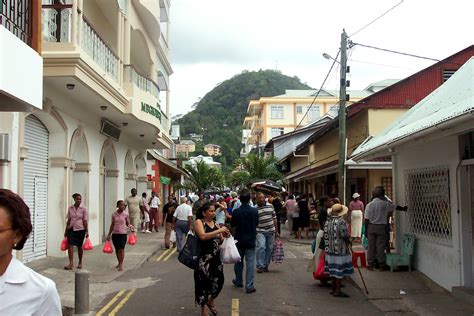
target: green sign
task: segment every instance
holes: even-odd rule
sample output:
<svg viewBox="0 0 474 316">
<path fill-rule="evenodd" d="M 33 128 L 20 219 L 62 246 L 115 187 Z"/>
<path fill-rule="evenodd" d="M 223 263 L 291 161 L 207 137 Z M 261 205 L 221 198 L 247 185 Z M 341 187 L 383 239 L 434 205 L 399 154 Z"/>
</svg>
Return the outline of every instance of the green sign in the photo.
<svg viewBox="0 0 474 316">
<path fill-rule="evenodd" d="M 171 179 L 167 177 L 163 176 L 160 176 L 160 182 L 163 184 L 169 185 L 171 181 Z"/>
<path fill-rule="evenodd" d="M 141 111 L 150 114 L 160 120 L 161 123 L 161 110 L 158 108 L 156 108 L 146 103 L 142 102 L 141 103 Z"/>
</svg>

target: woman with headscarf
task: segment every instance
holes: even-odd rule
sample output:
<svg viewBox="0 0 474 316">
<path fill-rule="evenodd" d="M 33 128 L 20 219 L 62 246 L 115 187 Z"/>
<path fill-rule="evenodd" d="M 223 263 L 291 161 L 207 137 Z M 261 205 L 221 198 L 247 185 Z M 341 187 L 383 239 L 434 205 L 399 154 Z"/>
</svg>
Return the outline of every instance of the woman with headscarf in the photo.
<svg viewBox="0 0 474 316">
<path fill-rule="evenodd" d="M 351 244 L 349 238 L 347 223 L 342 217 L 349 211 L 346 206 L 339 204 L 334 204 L 331 209 L 331 212 L 324 226 L 324 240 L 326 256 L 325 259 L 325 271 L 328 272 L 332 280 L 332 290 L 331 294 L 336 297 L 349 297 L 347 294 L 341 291 L 341 282 L 344 277 L 353 273 L 352 260 L 350 248 Z"/>
<path fill-rule="evenodd" d="M 12 250 L 21 250 L 32 230 L 31 218 L 29 208 L 19 196 L 11 191 L 6 189 L 0 189 L 0 315 L 62 315 L 60 298 L 55 285 L 53 281 L 39 274 L 23 264 L 12 255 Z"/>
</svg>

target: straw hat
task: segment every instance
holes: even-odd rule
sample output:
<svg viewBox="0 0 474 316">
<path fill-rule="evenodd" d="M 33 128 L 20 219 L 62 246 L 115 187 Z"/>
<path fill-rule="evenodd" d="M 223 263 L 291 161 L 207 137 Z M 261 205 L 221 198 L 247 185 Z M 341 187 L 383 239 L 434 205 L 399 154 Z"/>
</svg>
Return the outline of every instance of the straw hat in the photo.
<svg viewBox="0 0 474 316">
<path fill-rule="evenodd" d="M 348 212 L 348 208 L 345 206 L 341 204 L 334 204 L 331 209 L 331 216 L 336 216 L 340 217 L 344 215 Z"/>
<path fill-rule="evenodd" d="M 352 196 L 353 199 L 355 199 L 360 197 L 360 194 L 356 192 L 356 194 L 355 192 Z"/>
</svg>

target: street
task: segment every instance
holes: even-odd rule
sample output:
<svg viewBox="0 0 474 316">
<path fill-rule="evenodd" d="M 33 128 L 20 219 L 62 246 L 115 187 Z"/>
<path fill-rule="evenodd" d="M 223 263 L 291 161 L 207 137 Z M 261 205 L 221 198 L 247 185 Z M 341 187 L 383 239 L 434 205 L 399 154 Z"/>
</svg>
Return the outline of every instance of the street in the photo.
<svg viewBox="0 0 474 316">
<path fill-rule="evenodd" d="M 345 290 L 351 297 L 347 298 L 336 298 L 329 295 L 329 288 L 319 286 L 319 281 L 314 281 L 310 273 L 306 271 L 306 265 L 311 252 L 309 246 L 285 241 L 285 259 L 282 265 L 271 265 L 269 273 L 255 274 L 255 285 L 257 292 L 253 294 L 246 294 L 243 289 L 234 287 L 231 282 L 233 278 L 233 265 L 225 265 L 225 283 L 222 291 L 216 301 L 216 305 L 221 315 L 313 315 L 337 311 L 337 315 L 353 315 L 355 308 L 361 315 L 378 315 L 382 313 L 370 303 L 359 289 L 347 282 Z M 96 309 L 98 315 L 199 315 L 199 307 L 194 306 L 194 288 L 193 271 L 178 262 L 176 252 L 172 251 L 161 250 L 138 269 L 129 271 L 116 280 L 116 285 L 125 284 L 126 288 L 117 288 L 115 292 L 109 295 Z"/>
</svg>

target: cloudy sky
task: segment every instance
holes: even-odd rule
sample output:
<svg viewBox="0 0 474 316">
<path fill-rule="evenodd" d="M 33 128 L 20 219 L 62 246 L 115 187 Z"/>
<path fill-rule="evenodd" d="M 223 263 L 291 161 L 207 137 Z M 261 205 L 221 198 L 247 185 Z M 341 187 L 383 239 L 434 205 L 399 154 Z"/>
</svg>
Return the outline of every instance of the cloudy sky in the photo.
<svg viewBox="0 0 474 316">
<path fill-rule="evenodd" d="M 427 0 L 326 0 L 172 0 L 170 34 L 171 60 L 174 72 L 170 79 L 172 116 L 190 111 L 191 105 L 221 82 L 244 70 L 277 69 L 288 76 L 298 76 L 302 81 L 315 88 L 319 88 L 330 67 L 332 62 L 322 57 L 323 52 L 336 57 L 340 44 L 340 35 L 344 27 L 353 42 L 404 52 L 437 59 L 442 59 L 474 43 L 472 16 L 474 1 L 470 0 L 431 1 Z M 430 65 L 433 61 L 401 56 L 358 46 L 349 49 L 349 57 L 351 88 L 362 89 L 372 82 L 384 79 L 404 78 Z M 337 89 L 339 69 L 334 68 L 324 88 Z M 363 27 L 394 6 L 396 7 L 369 26 Z"/>
</svg>

